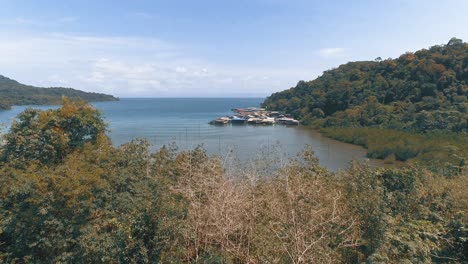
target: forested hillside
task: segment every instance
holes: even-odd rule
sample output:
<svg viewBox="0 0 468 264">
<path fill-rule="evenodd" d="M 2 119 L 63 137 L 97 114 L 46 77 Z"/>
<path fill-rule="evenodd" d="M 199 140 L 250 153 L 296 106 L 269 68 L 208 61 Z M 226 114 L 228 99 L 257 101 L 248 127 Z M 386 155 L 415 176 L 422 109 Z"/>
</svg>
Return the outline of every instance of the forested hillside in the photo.
<svg viewBox="0 0 468 264">
<path fill-rule="evenodd" d="M 52 88 L 41 88 L 22 84 L 16 81 L 0 75 L 0 109 L 7 109 L 14 105 L 33 105 L 56 104 L 61 103 L 62 97 L 63 95 L 73 100 L 80 99 L 87 101 L 113 101 L 118 99 L 110 95 L 98 93 L 91 93 L 69 88 L 54 87 Z"/>
<path fill-rule="evenodd" d="M 455 132 L 468 132 L 468 44 L 459 39 L 453 38 L 445 45 L 439 45 L 413 52 L 408 52 L 395 59 L 353 62 L 342 65 L 337 68 L 324 72 L 322 76 L 310 82 L 300 81 L 295 88 L 273 94 L 265 100 L 263 105 L 269 109 L 285 111 L 300 119 L 306 124 L 313 124 L 324 127 L 367 127 L 372 126 L 411 131 L 425 132 L 429 130 L 449 130 Z"/>
<path fill-rule="evenodd" d="M 147 141 L 136 140 L 115 148 L 106 134 L 106 125 L 99 112 L 86 103 L 65 101 L 61 109 L 42 111 L 29 109 L 19 115 L 8 133 L 1 137 L 0 154 L 0 263 L 298 263 L 467 263 L 468 259 L 468 209 L 467 175 L 461 166 L 446 176 L 419 167 L 374 169 L 362 164 L 352 164 L 349 169 L 334 174 L 321 167 L 311 151 L 306 149 L 301 155 L 288 161 L 279 156 L 277 160 L 268 159 L 266 155 L 243 166 L 219 157 L 209 157 L 200 146 L 190 151 L 178 152 L 175 146 L 166 146 L 151 154 Z"/>
<path fill-rule="evenodd" d="M 301 81 L 291 89 L 273 94 L 264 101 L 263 106 L 271 110 L 281 110 L 292 114 L 306 124 L 320 129 L 325 135 L 343 141 L 364 146 L 368 149 L 368 157 L 386 159 L 390 164 L 395 160 L 407 161 L 411 160 L 428 165 L 438 170 L 449 167 L 464 164 L 468 157 L 468 44 L 459 39 L 453 38 L 445 45 L 438 45 L 414 52 L 408 52 L 395 59 L 351 62 L 325 72 L 318 78 L 309 82 Z"/>
</svg>

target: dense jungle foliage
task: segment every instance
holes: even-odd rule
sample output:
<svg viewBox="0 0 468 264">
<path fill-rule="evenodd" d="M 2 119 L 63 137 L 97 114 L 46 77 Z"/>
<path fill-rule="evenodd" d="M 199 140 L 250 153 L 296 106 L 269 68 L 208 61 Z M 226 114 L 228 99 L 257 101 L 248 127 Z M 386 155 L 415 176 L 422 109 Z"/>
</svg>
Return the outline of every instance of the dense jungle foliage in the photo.
<svg viewBox="0 0 468 264">
<path fill-rule="evenodd" d="M 95 93 L 90 93 L 68 88 L 62 88 L 58 87 L 50 88 L 40 88 L 22 84 L 16 81 L 0 75 L 0 110 L 8 109 L 13 105 L 33 105 L 56 104 L 60 104 L 62 96 L 66 96 L 72 100 L 76 100 L 79 99 L 87 101 L 113 101 L 118 99 L 110 95 Z"/>
<path fill-rule="evenodd" d="M 349 169 L 336 173 L 330 172 L 320 166 L 312 151 L 307 149 L 298 157 L 288 160 L 274 159 L 274 155 L 264 155 L 245 166 L 207 155 L 202 148 L 180 152 L 173 146 L 166 146 L 152 153 L 146 140 L 136 140 L 115 148 L 106 135 L 106 126 L 99 113 L 88 104 L 66 101 L 60 109 L 46 111 L 26 110 L 3 137 L 0 154 L 0 262 L 5 263 L 464 263 L 468 262 L 468 191 L 468 176 L 462 167 L 447 176 L 418 167 L 395 169 L 373 169 L 363 164 L 351 164 Z"/>
<path fill-rule="evenodd" d="M 292 114 L 307 124 L 317 124 L 328 127 L 346 126 L 361 127 L 377 126 L 393 129 L 402 129 L 421 132 L 432 130 L 449 130 L 455 132 L 468 132 L 468 44 L 459 39 L 453 38 L 445 45 L 438 45 L 412 53 L 408 52 L 395 59 L 354 62 L 347 63 L 337 68 L 324 72 L 322 76 L 312 81 L 307 82 L 301 81 L 294 88 L 273 94 L 265 100 L 264 106 L 270 109 L 281 110 Z"/>
<path fill-rule="evenodd" d="M 453 38 L 445 45 L 438 45 L 414 52 L 408 52 L 395 59 L 351 62 L 325 72 L 319 78 L 308 82 L 300 81 L 295 88 L 273 94 L 265 100 L 263 106 L 271 110 L 280 110 L 290 113 L 307 125 L 322 128 L 327 136 L 373 148 L 382 148 L 378 151 L 370 150 L 369 156 L 406 161 L 415 157 L 418 162 L 432 161 L 426 157 L 417 156 L 424 153 L 433 152 L 429 155 L 436 155 L 434 143 L 442 148 L 442 161 L 457 164 L 468 157 L 467 135 L 468 131 L 468 44 L 459 39 Z"/>
</svg>

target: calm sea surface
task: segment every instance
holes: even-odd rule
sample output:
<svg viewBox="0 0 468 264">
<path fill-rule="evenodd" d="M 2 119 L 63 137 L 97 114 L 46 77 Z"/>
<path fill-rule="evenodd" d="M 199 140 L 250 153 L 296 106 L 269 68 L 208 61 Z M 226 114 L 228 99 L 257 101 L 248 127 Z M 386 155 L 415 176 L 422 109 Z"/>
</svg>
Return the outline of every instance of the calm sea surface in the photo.
<svg viewBox="0 0 468 264">
<path fill-rule="evenodd" d="M 235 156 L 242 160 L 257 157 L 263 153 L 269 153 L 273 152 L 284 157 L 291 156 L 302 150 L 309 144 L 314 150 L 322 165 L 332 170 L 336 170 L 346 168 L 351 160 L 365 160 L 365 152 L 363 148 L 329 139 L 312 130 L 302 127 L 288 127 L 280 125 L 268 126 L 218 126 L 208 125 L 209 121 L 219 116 L 232 115 L 231 108 L 258 107 L 264 98 L 155 98 L 135 99 L 125 98 L 115 102 L 104 102 L 92 103 L 95 107 L 102 111 L 109 125 L 110 135 L 115 145 L 120 145 L 135 138 L 145 138 L 149 140 L 155 150 L 165 144 L 176 143 L 180 149 L 190 149 L 202 144 L 209 154 L 214 154 L 224 156 Z M 25 106 L 16 106 L 10 111 L 0 111 L 0 122 L 8 125 L 15 116 L 28 107 Z M 33 106 L 34 108 L 45 109 L 56 108 L 53 106 Z M 372 165 L 381 166 L 381 161 L 370 161 Z"/>
</svg>

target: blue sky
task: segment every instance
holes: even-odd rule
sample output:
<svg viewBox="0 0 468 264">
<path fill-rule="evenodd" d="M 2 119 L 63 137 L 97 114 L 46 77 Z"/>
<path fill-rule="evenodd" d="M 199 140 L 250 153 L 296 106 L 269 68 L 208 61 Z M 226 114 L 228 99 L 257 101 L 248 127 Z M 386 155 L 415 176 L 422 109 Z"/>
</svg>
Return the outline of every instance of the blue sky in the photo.
<svg viewBox="0 0 468 264">
<path fill-rule="evenodd" d="M 468 40 L 468 0 L 431 1 L 426 0 L 286 1 L 275 0 L 223 1 L 208 0 L 188 1 L 174 0 L 170 1 L 142 0 L 127 1 L 53 0 L 0 0 L 0 73 L 24 83 L 41 86 L 63 86 L 108 93 L 123 97 L 206 97 L 263 96 L 294 86 L 298 80 L 312 80 L 324 71 L 349 61 L 396 57 L 405 52 L 445 43 L 453 36 Z"/>
</svg>

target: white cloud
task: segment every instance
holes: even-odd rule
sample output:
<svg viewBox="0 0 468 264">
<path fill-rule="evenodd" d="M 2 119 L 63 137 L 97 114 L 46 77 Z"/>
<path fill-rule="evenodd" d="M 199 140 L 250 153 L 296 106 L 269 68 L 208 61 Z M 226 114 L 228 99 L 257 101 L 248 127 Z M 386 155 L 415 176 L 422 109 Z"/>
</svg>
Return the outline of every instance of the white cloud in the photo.
<svg viewBox="0 0 468 264">
<path fill-rule="evenodd" d="M 219 96 L 268 95 L 273 92 L 288 88 L 306 74 L 290 69 L 280 69 L 252 68 L 239 66 L 230 67 L 201 60 L 185 54 L 183 49 L 155 38 L 121 37 L 100 37 L 85 35 L 74 35 L 57 33 L 38 35 L 0 35 L 0 74 L 5 75 L 27 84 L 49 87 L 54 86 L 65 86 L 90 91 L 109 93 L 122 97 L 143 96 Z"/>
<path fill-rule="evenodd" d="M 185 67 L 176 67 L 175 71 L 180 73 L 184 73 L 188 71 L 187 70 Z"/>
<path fill-rule="evenodd" d="M 14 18 L 4 19 L 0 20 L 0 25 L 18 26 L 21 25 L 28 25 L 35 24 L 36 22 L 36 21 L 22 17 L 16 17 Z"/>
<path fill-rule="evenodd" d="M 345 49 L 343 48 L 326 48 L 319 50 L 318 53 L 321 57 L 328 58 L 332 58 L 341 57 L 345 55 Z"/>
<path fill-rule="evenodd" d="M 46 20 L 32 19 L 27 18 L 20 16 L 12 18 L 6 18 L 0 19 L 0 25 L 17 26 L 17 27 L 26 26 L 44 26 L 57 25 L 73 23 L 78 21 L 78 18 L 73 16 L 69 16 L 54 18 L 50 18 Z"/>
<path fill-rule="evenodd" d="M 68 17 L 64 17 L 57 19 L 57 22 L 62 23 L 73 23 L 78 21 L 78 18 L 76 17 L 70 16 Z"/>
</svg>

